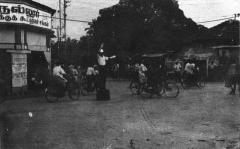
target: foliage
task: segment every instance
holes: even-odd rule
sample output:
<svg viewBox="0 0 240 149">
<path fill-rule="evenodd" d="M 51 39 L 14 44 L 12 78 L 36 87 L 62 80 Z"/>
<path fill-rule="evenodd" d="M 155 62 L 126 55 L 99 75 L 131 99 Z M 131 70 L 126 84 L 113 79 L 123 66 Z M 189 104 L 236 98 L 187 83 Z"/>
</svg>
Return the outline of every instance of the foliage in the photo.
<svg viewBox="0 0 240 149">
<path fill-rule="evenodd" d="M 198 25 L 190 19 L 186 18 L 183 13 L 183 11 L 178 8 L 178 3 L 174 0 L 127 0 L 123 1 L 120 1 L 120 3 L 111 7 L 103 9 L 99 11 L 99 16 L 90 23 L 89 24 L 90 27 L 86 29 L 87 33 L 86 36 L 81 37 L 79 42 L 70 40 L 67 42 L 69 54 L 74 57 L 79 57 L 84 55 L 88 56 L 95 55 L 102 42 L 104 44 L 104 48 L 108 55 L 116 54 L 120 57 L 132 56 L 136 54 L 143 53 L 174 51 L 180 50 L 182 44 L 190 39 L 200 32 L 206 30 L 204 27 Z M 71 51 L 75 51 L 77 47 L 77 53 L 71 53 Z"/>
</svg>

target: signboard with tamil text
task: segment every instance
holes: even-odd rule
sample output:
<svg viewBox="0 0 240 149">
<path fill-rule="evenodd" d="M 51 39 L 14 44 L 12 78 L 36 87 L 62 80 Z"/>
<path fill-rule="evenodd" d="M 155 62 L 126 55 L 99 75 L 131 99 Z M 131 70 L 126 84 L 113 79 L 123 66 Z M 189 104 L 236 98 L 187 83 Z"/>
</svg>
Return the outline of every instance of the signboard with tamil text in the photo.
<svg viewBox="0 0 240 149">
<path fill-rule="evenodd" d="M 1 22 L 6 23 L 15 23 L 26 24 L 35 26 L 47 29 L 51 29 L 52 24 L 51 19 L 51 14 L 37 9 L 23 4 L 2 3 L 1 3 L 0 4 L 0 24 Z"/>
</svg>

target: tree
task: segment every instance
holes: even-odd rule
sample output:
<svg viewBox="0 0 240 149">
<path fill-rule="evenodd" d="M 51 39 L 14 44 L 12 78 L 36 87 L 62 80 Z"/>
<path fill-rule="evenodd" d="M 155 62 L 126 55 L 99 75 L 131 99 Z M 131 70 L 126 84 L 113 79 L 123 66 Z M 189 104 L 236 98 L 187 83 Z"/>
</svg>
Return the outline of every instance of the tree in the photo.
<svg viewBox="0 0 240 149">
<path fill-rule="evenodd" d="M 116 53 L 118 54 L 123 53 L 129 55 L 133 55 L 137 53 L 156 52 L 164 52 L 168 50 L 178 50 L 181 45 L 185 40 L 189 39 L 196 34 L 205 29 L 205 28 L 199 26 L 194 22 L 190 19 L 187 19 L 179 8 L 177 2 L 174 0 L 125 0 L 124 2 L 122 1 L 118 4 L 108 8 L 103 9 L 99 11 L 99 17 L 91 22 L 87 32 L 86 38 L 91 39 L 91 51 L 93 52 L 100 47 L 99 46 L 103 41 L 105 44 L 105 49 L 109 54 Z M 86 40 L 81 40 L 82 43 L 86 42 Z"/>
<path fill-rule="evenodd" d="M 193 37 L 206 30 L 206 28 L 198 25 L 190 19 L 185 17 L 183 11 L 179 9 L 177 2 L 174 0 L 121 0 L 118 4 L 108 8 L 103 9 L 99 11 L 99 16 L 90 23 L 89 24 L 90 27 L 86 29 L 87 34 L 79 39 L 81 41 L 67 41 L 69 44 L 69 51 L 73 51 L 77 52 L 72 55 L 77 62 L 77 57 L 88 57 L 93 61 L 94 61 L 96 53 L 102 43 L 104 43 L 104 48 L 107 54 L 116 54 L 123 59 L 128 56 L 132 56 L 136 54 L 142 53 L 174 51 L 180 50 L 183 43 L 187 41 L 191 41 Z"/>
</svg>

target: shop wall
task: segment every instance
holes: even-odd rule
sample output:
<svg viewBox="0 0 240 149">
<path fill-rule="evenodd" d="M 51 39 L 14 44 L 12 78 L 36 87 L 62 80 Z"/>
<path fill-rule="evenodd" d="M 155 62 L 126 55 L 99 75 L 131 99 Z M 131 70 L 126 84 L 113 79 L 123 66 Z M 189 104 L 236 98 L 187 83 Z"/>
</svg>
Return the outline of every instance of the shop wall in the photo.
<svg viewBox="0 0 240 149">
<path fill-rule="evenodd" d="M 15 34 L 14 30 L 0 30 L 0 43 L 15 43 Z"/>
<path fill-rule="evenodd" d="M 46 40 L 47 39 L 45 34 L 31 32 L 27 32 L 27 38 L 28 48 L 32 51 L 47 51 Z"/>
<path fill-rule="evenodd" d="M 14 30 L 1 30 L 0 28 L 0 49 L 9 49 L 14 48 L 15 38 L 15 34 Z"/>
</svg>

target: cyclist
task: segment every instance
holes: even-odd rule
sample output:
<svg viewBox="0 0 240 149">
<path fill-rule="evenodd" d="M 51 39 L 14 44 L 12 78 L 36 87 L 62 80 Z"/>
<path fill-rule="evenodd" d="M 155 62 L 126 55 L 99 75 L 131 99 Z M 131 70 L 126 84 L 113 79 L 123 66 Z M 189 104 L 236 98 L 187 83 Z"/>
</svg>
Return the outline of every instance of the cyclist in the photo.
<svg viewBox="0 0 240 149">
<path fill-rule="evenodd" d="M 75 81 L 79 80 L 78 79 L 78 71 L 75 67 L 74 65 L 69 65 L 69 72 L 70 78 L 74 80 Z"/>
<path fill-rule="evenodd" d="M 193 83 L 193 80 L 194 76 L 193 78 L 194 73 L 193 70 L 195 66 L 195 65 L 192 61 L 188 61 L 186 65 L 185 64 L 185 69 L 184 69 L 186 76 L 186 80 L 187 82 L 185 83 L 191 84 L 189 83 Z"/>
<path fill-rule="evenodd" d="M 92 85 L 96 82 L 95 81 L 96 72 L 93 66 L 89 66 L 87 69 L 86 75 L 87 85 L 87 90 L 89 91 L 93 91 L 94 86 Z"/>
<path fill-rule="evenodd" d="M 179 81 L 183 86 L 183 83 L 181 78 L 182 74 L 181 75 L 182 69 L 182 67 L 180 62 L 178 61 L 177 61 L 174 66 L 174 70 L 177 81 Z"/>
<path fill-rule="evenodd" d="M 148 71 L 147 67 L 142 63 L 144 62 L 142 62 L 139 67 L 138 71 L 139 81 L 141 83 L 145 83 L 147 78 L 146 76 L 146 72 Z"/>
<path fill-rule="evenodd" d="M 58 87 L 62 89 L 64 89 L 66 87 L 67 79 L 63 76 L 67 74 L 66 73 L 61 66 L 61 65 L 58 61 L 58 64 L 57 62 L 53 69 L 53 77 L 56 87 Z"/>
<path fill-rule="evenodd" d="M 152 89 L 156 89 L 158 84 L 159 83 L 161 74 L 162 74 L 161 69 L 162 66 L 160 65 L 158 65 L 155 63 L 153 64 L 149 67 L 148 76 L 148 81 L 149 85 Z"/>
<path fill-rule="evenodd" d="M 167 81 L 166 83 L 167 77 L 167 72 L 166 68 L 167 69 L 165 65 L 164 64 L 154 63 L 153 63 L 149 69 L 148 78 L 148 82 L 151 89 L 152 87 L 153 91 L 157 91 L 158 87 L 161 83 L 163 83 L 162 86 L 163 84 L 165 88 L 168 88 Z"/>
</svg>

